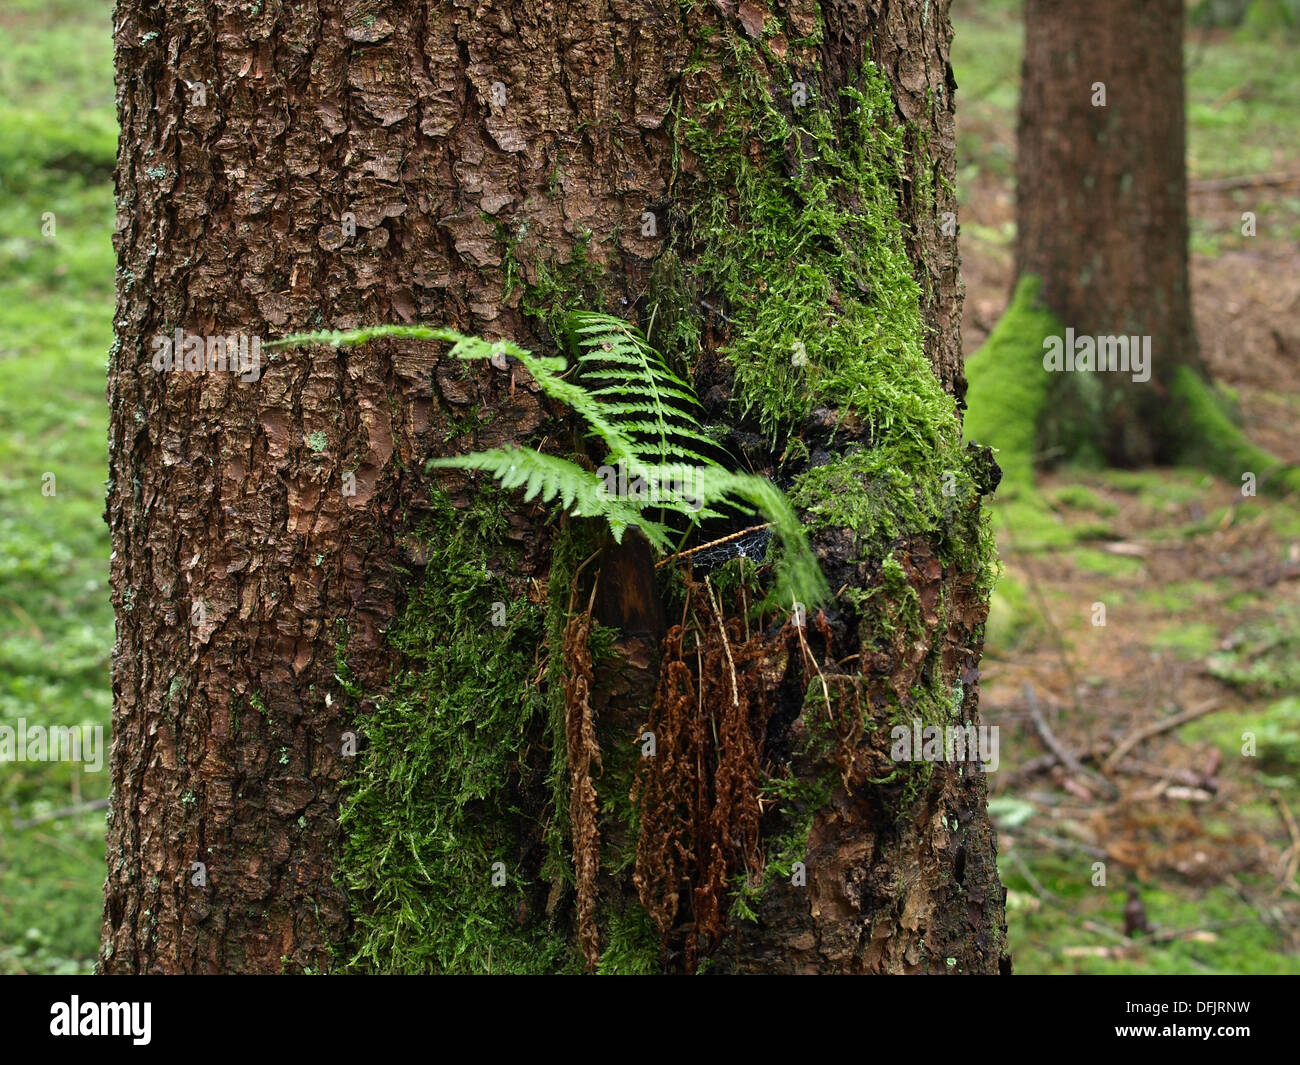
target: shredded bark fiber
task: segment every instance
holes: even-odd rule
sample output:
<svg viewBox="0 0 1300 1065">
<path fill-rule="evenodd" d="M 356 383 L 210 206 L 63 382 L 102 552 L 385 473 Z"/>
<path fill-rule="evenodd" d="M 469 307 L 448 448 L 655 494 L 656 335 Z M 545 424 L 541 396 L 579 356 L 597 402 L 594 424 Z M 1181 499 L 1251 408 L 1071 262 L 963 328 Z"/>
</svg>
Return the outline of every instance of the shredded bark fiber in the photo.
<svg viewBox="0 0 1300 1065">
<path fill-rule="evenodd" d="M 596 924 L 597 891 L 600 845 L 597 798 L 592 779 L 593 766 L 598 773 L 602 768 L 589 698 L 593 676 L 589 639 L 595 589 L 585 611 L 575 614 L 571 608 L 562 643 L 565 708 L 567 761 L 570 778 L 570 806 L 571 837 L 577 893 L 576 915 L 578 939 L 588 971 L 594 971 L 600 955 L 598 930 Z"/>
<path fill-rule="evenodd" d="M 685 623 L 671 627 L 662 644 L 660 677 L 647 728 L 655 737 L 656 756 L 640 761 L 631 796 L 639 809 L 640 825 L 634 879 L 640 899 L 666 942 L 680 936 L 688 972 L 720 943 L 726 916 L 728 884 L 738 872 L 761 877 L 759 780 L 762 743 L 772 704 L 771 687 L 764 681 L 763 662 L 771 648 L 760 634 L 746 638 L 742 619 L 725 616 L 711 586 L 687 577 L 689 600 Z"/>
</svg>

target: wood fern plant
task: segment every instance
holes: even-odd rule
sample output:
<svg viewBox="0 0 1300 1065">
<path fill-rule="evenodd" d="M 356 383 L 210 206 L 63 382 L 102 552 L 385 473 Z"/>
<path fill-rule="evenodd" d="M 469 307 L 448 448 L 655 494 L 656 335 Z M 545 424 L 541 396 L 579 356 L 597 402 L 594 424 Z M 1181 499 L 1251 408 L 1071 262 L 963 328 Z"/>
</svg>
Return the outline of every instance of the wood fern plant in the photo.
<svg viewBox="0 0 1300 1065">
<path fill-rule="evenodd" d="M 728 470 L 716 459 L 717 446 L 699 427 L 700 406 L 692 387 L 673 371 L 637 328 L 617 317 L 593 312 L 573 312 L 562 323 L 578 366 L 573 381 L 566 358 L 537 356 L 507 340 L 489 341 L 440 327 L 382 325 L 354 330 L 295 334 L 267 346 L 282 347 L 312 343 L 349 346 L 381 338 L 425 339 L 452 343 L 450 354 L 465 361 L 514 359 L 528 371 L 545 395 L 566 404 L 585 421 L 589 434 L 606 452 L 600 470 L 590 470 L 572 460 L 514 445 L 429 461 L 428 466 L 488 471 L 506 489 L 525 487 L 524 501 L 559 502 L 563 510 L 575 516 L 604 520 L 615 541 L 621 543 L 628 529 L 637 528 L 660 554 L 670 554 L 682 544 L 670 516 L 683 519 L 688 533 L 703 522 L 724 517 L 724 508 L 756 511 L 767 520 L 782 549 L 766 606 L 816 605 L 830 594 L 799 520 L 784 493 L 765 477 Z"/>
<path fill-rule="evenodd" d="M 616 544 L 636 528 L 663 560 L 690 556 L 713 545 L 682 550 L 706 522 L 750 525 L 716 542 L 730 542 L 757 529 L 769 530 L 780 544 L 769 591 L 755 612 L 779 609 L 797 616 L 828 599 L 829 590 L 794 509 L 782 491 L 765 477 L 728 470 L 719 457 L 725 454 L 700 426 L 701 406 L 690 383 L 674 372 L 638 329 L 615 316 L 581 311 L 561 319 L 560 332 L 576 362 L 536 355 L 506 340 L 489 341 L 438 327 L 384 325 L 343 332 L 315 332 L 290 336 L 270 346 L 322 343 L 340 347 L 386 337 L 442 341 L 461 360 L 518 361 L 546 395 L 567 405 L 584 423 L 593 452 L 604 455 L 599 468 L 518 445 L 431 460 L 428 466 L 485 471 L 507 489 L 523 488 L 525 501 L 540 500 L 576 517 L 603 521 Z M 681 625 L 672 626 L 662 644 L 662 672 L 644 725 L 662 737 L 662 756 L 640 765 L 632 791 L 640 822 L 634 881 L 646 911 L 663 938 L 664 950 L 687 927 L 683 950 L 688 970 L 720 939 L 728 887 L 736 876 L 759 876 L 759 747 L 772 701 L 766 656 L 787 646 L 802 631 L 787 623 L 771 641 L 723 612 L 708 580 L 698 581 L 683 573 L 687 597 Z M 595 586 L 582 611 L 575 572 L 559 647 L 550 648 L 561 666 L 577 940 L 588 969 L 596 969 L 602 953 L 596 921 L 601 814 L 592 774 L 602 771 L 591 700 L 595 680 L 590 646 Z"/>
</svg>

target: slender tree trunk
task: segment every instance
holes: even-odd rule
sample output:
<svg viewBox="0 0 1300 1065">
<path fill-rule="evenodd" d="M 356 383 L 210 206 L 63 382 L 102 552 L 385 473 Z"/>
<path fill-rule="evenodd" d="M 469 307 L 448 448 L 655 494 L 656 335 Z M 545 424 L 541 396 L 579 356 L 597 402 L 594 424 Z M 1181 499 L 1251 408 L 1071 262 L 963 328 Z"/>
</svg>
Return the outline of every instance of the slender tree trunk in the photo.
<svg viewBox="0 0 1300 1065">
<path fill-rule="evenodd" d="M 1181 446 L 1179 406 L 1171 401 L 1170 387 L 1180 366 L 1202 372 L 1190 306 L 1182 42 L 1184 7 L 1182 0 L 1072 2 L 1068 0 L 1026 0 L 1026 38 L 1019 115 L 1017 273 L 1039 275 L 1047 304 L 1077 336 L 1151 338 L 1150 381 L 1134 380 L 1134 373 L 1057 374 L 1057 409 L 1078 405 L 1079 390 L 1100 382 L 1102 416 L 1087 429 L 1108 461 L 1121 466 L 1173 460 Z"/>
<path fill-rule="evenodd" d="M 423 603 L 434 635 L 412 655 L 445 674 L 459 649 L 486 638 L 496 598 L 530 618 L 557 599 L 557 537 L 544 509 L 514 501 L 488 523 L 476 481 L 454 474 L 433 485 L 423 460 L 516 442 L 555 448 L 564 422 L 517 369 L 459 364 L 441 346 L 395 342 L 262 353 L 260 374 L 154 368 L 156 337 L 245 335 L 266 340 L 304 329 L 422 320 L 551 351 L 548 316 L 579 304 L 637 320 L 666 351 L 688 360 L 701 396 L 761 470 L 790 481 L 883 448 L 891 406 L 912 391 L 823 390 L 841 364 L 819 364 L 818 341 L 858 315 L 893 313 L 887 241 L 855 287 L 821 286 L 806 339 L 812 372 L 778 410 L 772 397 L 794 379 L 785 354 L 763 389 L 736 333 L 800 262 L 750 262 L 741 297 L 720 232 L 748 233 L 817 202 L 823 154 L 855 155 L 852 95 L 868 88 L 863 61 L 877 62 L 892 100 L 871 122 L 903 138 L 896 169 L 883 170 L 911 300 L 912 336 L 870 333 L 884 367 L 917 350 L 916 394 L 960 394 L 958 253 L 943 214 L 953 210 L 953 99 L 946 2 L 674 5 L 670 3 L 315 6 L 120 1 L 115 22 L 119 99 L 117 338 L 109 368 L 113 588 L 117 619 L 112 807 L 101 967 L 104 972 L 296 972 L 348 963 L 384 970 L 510 967 L 508 954 L 422 953 L 429 930 L 401 925 L 415 911 L 439 928 L 464 916 L 439 912 L 440 839 L 408 833 L 368 852 L 364 843 L 439 806 L 507 826 L 489 841 L 509 866 L 510 886 L 486 903 L 485 928 L 564 940 L 555 954 L 522 949 L 519 967 L 574 968 L 572 898 L 540 852 L 565 814 L 545 776 L 557 742 L 541 698 L 555 626 L 512 629 L 508 709 L 521 722 L 502 733 L 501 786 L 451 798 L 424 788 L 445 757 L 377 786 L 374 766 L 423 746 L 467 678 L 429 685 L 427 726 L 384 738 L 396 657 L 387 633 L 409 600 Z M 852 484 L 855 499 L 913 478 L 933 496 L 944 472 L 976 485 L 945 510 L 895 526 L 817 522 L 814 542 L 838 598 L 819 649 L 831 691 L 865 693 L 859 755 L 843 774 L 835 752 L 796 741 L 809 728 L 797 700 L 769 752 L 789 780 L 836 782 L 767 815 L 769 849 L 803 823 L 807 885 L 759 895 L 754 922 L 733 914 L 715 962 L 720 970 L 992 972 L 1003 961 L 1004 914 L 982 772 L 956 763 L 882 786 L 881 729 L 931 691 L 954 720 L 975 725 L 988 557 L 980 553 L 979 493 L 989 489 L 986 463 L 954 454 L 948 469 L 913 472 L 903 460 Z M 656 647 L 633 631 L 596 679 L 602 743 L 633 743 L 654 689 Z M 803 130 L 778 149 L 717 105 L 733 88 L 745 113 Z M 604 872 L 602 915 L 638 906 L 629 876 Z M 607 848 L 631 832 L 608 780 L 599 783 Z M 490 731 L 492 675 L 477 683 L 470 737 Z M 447 503 L 465 516 L 432 542 L 411 533 Z M 829 229 L 797 254 L 847 270 Z M 457 567 L 445 545 L 472 532 L 486 553 Z M 746 216 L 754 187 L 782 190 L 773 216 Z M 365 780 L 340 826 L 345 777 Z M 946 440 L 956 408 L 929 423 Z"/>
</svg>

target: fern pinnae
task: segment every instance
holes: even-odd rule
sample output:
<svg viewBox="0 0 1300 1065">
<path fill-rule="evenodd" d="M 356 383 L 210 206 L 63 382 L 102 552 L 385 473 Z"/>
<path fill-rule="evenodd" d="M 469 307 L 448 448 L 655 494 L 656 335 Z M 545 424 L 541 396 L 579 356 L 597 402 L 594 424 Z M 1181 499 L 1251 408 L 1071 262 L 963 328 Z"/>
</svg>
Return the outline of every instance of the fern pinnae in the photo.
<svg viewBox="0 0 1300 1065">
<path fill-rule="evenodd" d="M 744 502 L 768 519 L 783 548 L 768 603 L 815 605 L 829 597 L 829 590 L 799 520 L 785 495 L 765 477 L 729 471 L 717 460 L 718 445 L 698 427 L 702 408 L 690 384 L 677 375 L 635 326 L 608 315 L 577 311 L 565 323 L 580 375 L 577 380 L 565 379 L 571 367 L 564 358 L 538 356 L 507 340 L 490 341 L 438 327 L 382 325 L 343 331 L 321 331 L 291 335 L 266 346 L 281 347 L 313 343 L 338 347 L 385 338 L 441 341 L 451 344 L 449 355 L 468 361 L 511 356 L 531 375 L 544 394 L 571 407 L 605 448 L 607 465 L 621 467 L 628 481 L 645 487 L 638 499 L 611 492 L 604 477 L 567 459 L 516 446 L 432 459 L 428 467 L 485 471 L 507 489 L 524 488 L 524 501 L 559 502 L 567 514 L 604 520 L 618 542 L 629 528 L 638 527 L 658 552 L 671 555 L 681 534 L 649 516 L 651 510 L 681 514 L 689 523 L 687 533 L 704 521 L 725 516 L 714 505 Z"/>
<path fill-rule="evenodd" d="M 574 312 L 565 322 L 582 378 L 587 380 L 624 382 L 602 387 L 597 392 L 624 428 L 657 439 L 657 451 L 661 461 L 669 461 L 677 452 L 669 437 L 676 437 L 678 422 L 686 436 L 698 419 L 699 403 L 689 385 L 671 371 L 661 356 L 635 327 L 613 316 L 591 312 Z M 625 416 L 638 413 L 650 414 L 650 420 L 629 424 Z M 611 368 L 610 363 L 634 373 L 634 380 L 628 381 L 628 374 Z M 692 456 L 696 461 L 709 461 L 695 452 Z"/>
<path fill-rule="evenodd" d="M 550 504 L 558 497 L 564 511 L 578 517 L 603 518 L 608 522 L 616 540 L 621 541 L 626 528 L 638 526 L 656 548 L 663 550 L 672 546 L 670 531 L 659 523 L 649 521 L 635 503 L 608 494 L 604 480 L 596 474 L 568 460 L 531 449 L 511 446 L 472 453 L 468 455 L 434 458 L 426 464 L 428 468 L 457 468 L 487 472 L 507 490 L 523 487 L 525 503 L 539 498 L 543 504 Z"/>
</svg>

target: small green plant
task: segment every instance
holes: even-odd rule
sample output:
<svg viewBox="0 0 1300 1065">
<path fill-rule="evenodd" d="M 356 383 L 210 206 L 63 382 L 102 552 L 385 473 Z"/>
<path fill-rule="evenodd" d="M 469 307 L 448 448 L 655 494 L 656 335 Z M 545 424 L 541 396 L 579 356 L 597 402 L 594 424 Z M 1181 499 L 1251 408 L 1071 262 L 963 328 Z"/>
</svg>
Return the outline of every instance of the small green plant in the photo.
<svg viewBox="0 0 1300 1065">
<path fill-rule="evenodd" d="M 516 445 L 431 460 L 429 466 L 488 471 L 506 489 L 525 487 L 525 500 L 557 501 L 571 515 L 604 520 L 617 543 L 630 528 L 637 528 L 662 555 L 680 546 L 666 516 L 679 514 L 690 528 L 723 515 L 720 506 L 756 511 L 769 523 L 783 550 L 769 603 L 813 605 L 824 601 L 830 593 L 798 518 L 784 493 L 764 477 L 727 470 L 712 456 L 718 449 L 698 425 L 699 404 L 690 385 L 671 370 L 638 329 L 617 317 L 591 312 L 573 312 L 563 319 L 563 329 L 578 362 L 576 380 L 565 378 L 571 368 L 564 357 L 541 357 L 506 340 L 488 341 L 439 327 L 382 325 L 343 332 L 318 332 L 289 336 L 268 347 L 324 342 L 334 346 L 358 344 L 385 337 L 436 340 L 453 344 L 450 355 L 468 361 L 514 359 L 529 372 L 545 394 L 566 404 L 586 422 L 588 433 L 606 452 L 601 468 L 593 472 L 570 460 Z"/>
</svg>

